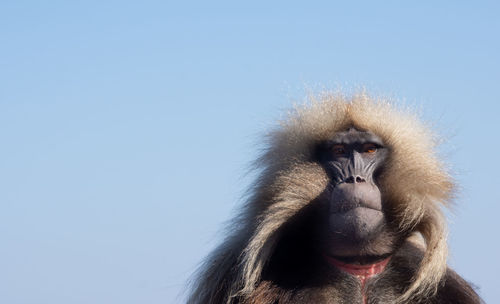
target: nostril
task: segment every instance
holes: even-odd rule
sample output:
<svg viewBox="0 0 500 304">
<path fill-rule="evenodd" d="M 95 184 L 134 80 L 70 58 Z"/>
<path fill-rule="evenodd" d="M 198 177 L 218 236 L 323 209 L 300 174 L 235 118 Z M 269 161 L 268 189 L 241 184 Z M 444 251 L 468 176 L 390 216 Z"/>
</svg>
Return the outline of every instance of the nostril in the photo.
<svg viewBox="0 0 500 304">
<path fill-rule="evenodd" d="M 353 176 L 351 176 L 346 179 L 345 180 L 346 183 L 355 183 L 355 177 Z"/>
<path fill-rule="evenodd" d="M 363 178 L 359 176 L 356 176 L 356 182 L 359 183 L 365 182 L 367 181 Z"/>
<path fill-rule="evenodd" d="M 365 178 L 364 178 L 360 176 L 351 176 L 347 178 L 343 181 L 346 183 L 361 183 L 366 182 Z"/>
</svg>

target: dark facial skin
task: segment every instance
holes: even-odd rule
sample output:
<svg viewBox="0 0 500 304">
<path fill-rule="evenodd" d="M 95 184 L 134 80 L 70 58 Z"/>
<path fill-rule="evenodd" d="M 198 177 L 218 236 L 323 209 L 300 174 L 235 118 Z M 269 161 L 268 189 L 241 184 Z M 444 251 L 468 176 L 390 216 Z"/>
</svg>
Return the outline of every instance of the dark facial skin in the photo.
<svg viewBox="0 0 500 304">
<path fill-rule="evenodd" d="M 326 212 L 321 230 L 322 250 L 325 254 L 353 262 L 359 262 L 368 261 L 388 254 L 392 251 L 393 239 L 388 229 L 381 192 L 377 184 L 377 176 L 381 171 L 387 158 L 388 152 L 381 139 L 369 131 L 361 131 L 350 127 L 347 131 L 337 133 L 331 140 L 321 144 L 318 150 L 318 160 L 327 172 L 331 180 L 329 190 L 325 193 L 321 200 Z"/>
</svg>

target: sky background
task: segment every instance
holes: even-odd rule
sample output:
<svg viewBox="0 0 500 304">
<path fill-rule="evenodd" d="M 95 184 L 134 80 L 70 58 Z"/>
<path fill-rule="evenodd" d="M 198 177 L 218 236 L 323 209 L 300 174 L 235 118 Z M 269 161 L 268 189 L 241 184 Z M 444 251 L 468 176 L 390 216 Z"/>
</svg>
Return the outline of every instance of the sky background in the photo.
<svg viewBox="0 0 500 304">
<path fill-rule="evenodd" d="M 363 85 L 369 92 L 394 97 L 413 107 L 447 140 L 440 148 L 460 186 L 453 212 L 447 212 L 450 225 L 450 265 L 476 286 L 487 304 L 500 298 L 498 285 L 499 261 L 500 165 L 498 161 L 500 148 L 500 2 L 432 1 L 336 1 L 312 2 L 274 1 L 228 2 L 206 1 L 16 1 L 0 1 L 0 303 L 17 304 L 183 303 L 186 281 L 200 262 L 222 238 L 224 224 L 236 211 L 253 176 L 246 173 L 250 162 L 258 155 L 262 135 L 295 103 L 301 103 L 308 92 L 341 87 L 348 91 Z"/>
</svg>

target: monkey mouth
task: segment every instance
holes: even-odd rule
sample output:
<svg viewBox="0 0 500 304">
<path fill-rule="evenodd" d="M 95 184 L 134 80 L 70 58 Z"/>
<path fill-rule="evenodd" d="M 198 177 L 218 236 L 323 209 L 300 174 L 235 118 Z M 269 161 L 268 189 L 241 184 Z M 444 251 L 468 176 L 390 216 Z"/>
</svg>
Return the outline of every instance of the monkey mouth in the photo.
<svg viewBox="0 0 500 304">
<path fill-rule="evenodd" d="M 384 217 L 382 210 L 368 206 L 363 206 L 360 205 L 347 208 L 330 213 L 330 217 L 335 218 L 351 219 L 358 221 L 368 221 L 372 219 L 378 219 Z"/>
<path fill-rule="evenodd" d="M 380 212 L 382 212 L 383 211 L 379 208 L 375 207 L 371 205 L 365 204 L 361 202 L 357 202 L 353 203 L 349 203 L 341 204 L 337 205 L 335 209 L 330 211 L 333 214 L 345 214 L 351 212 L 351 213 L 356 211 L 357 208 L 361 211 L 364 209 L 368 209 Z"/>
<path fill-rule="evenodd" d="M 382 211 L 382 203 L 380 191 L 375 185 L 366 183 L 364 184 L 346 184 L 348 183 L 335 187 L 330 195 L 329 201 L 330 203 L 330 211 L 334 213 L 344 213 L 353 209 L 362 208 L 370 209 L 378 211 Z"/>
<path fill-rule="evenodd" d="M 385 259 L 375 262 L 368 264 L 356 264 L 346 263 L 342 261 L 332 257 L 324 255 L 325 260 L 331 265 L 344 272 L 351 274 L 359 279 L 363 288 L 366 283 L 368 279 L 379 274 L 383 272 L 390 260 L 390 257 L 386 257 Z"/>
</svg>

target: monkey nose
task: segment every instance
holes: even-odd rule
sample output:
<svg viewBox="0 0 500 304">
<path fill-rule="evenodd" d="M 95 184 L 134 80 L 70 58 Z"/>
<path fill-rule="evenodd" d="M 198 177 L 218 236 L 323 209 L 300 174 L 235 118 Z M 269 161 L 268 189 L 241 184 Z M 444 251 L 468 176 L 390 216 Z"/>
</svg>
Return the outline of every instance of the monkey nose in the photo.
<svg viewBox="0 0 500 304">
<path fill-rule="evenodd" d="M 346 179 L 345 180 L 346 183 L 361 183 L 366 182 L 365 178 L 362 177 L 358 175 L 354 176 L 350 176 Z"/>
</svg>

